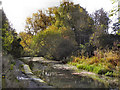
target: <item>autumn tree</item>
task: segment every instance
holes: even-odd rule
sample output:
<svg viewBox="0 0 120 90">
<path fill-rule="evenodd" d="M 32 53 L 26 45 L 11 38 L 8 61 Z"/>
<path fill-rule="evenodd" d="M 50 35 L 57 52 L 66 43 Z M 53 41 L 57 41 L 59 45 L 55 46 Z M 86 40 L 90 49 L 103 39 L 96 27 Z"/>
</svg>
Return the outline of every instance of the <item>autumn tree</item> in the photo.
<svg viewBox="0 0 120 90">
<path fill-rule="evenodd" d="M 27 37 L 28 34 L 33 36 L 33 40 L 32 45 L 28 43 L 29 46 L 33 46 L 32 49 L 32 50 L 36 52 L 33 52 L 38 55 L 44 55 L 42 56 L 52 57 L 58 59 L 65 57 L 72 53 L 75 49 L 78 49 L 80 44 L 84 44 L 87 42 L 89 42 L 89 38 L 92 33 L 93 25 L 94 23 L 92 19 L 84 8 L 82 8 L 79 4 L 75 6 L 73 2 L 69 2 L 69 0 L 63 0 L 65 1 L 61 2 L 60 6 L 56 7 L 49 8 L 45 11 L 44 12 L 40 10 L 36 13 L 33 13 L 33 16 L 26 19 L 26 26 L 25 30 L 27 31 L 27 35 L 25 34 Z M 23 42 L 22 44 L 22 40 L 21 43 L 25 49 Z M 24 39 L 23 41 L 25 41 Z M 77 48 L 76 47 L 77 45 Z"/>
<path fill-rule="evenodd" d="M 62 3 L 61 3 L 60 7 L 59 7 L 54 10 L 55 18 L 56 21 L 55 24 L 57 27 L 65 26 L 66 27 L 70 27 L 70 29 L 74 31 L 75 37 L 75 39 L 78 44 L 79 46 L 79 44 L 87 42 L 89 40 L 88 36 L 89 37 L 92 32 L 93 22 L 92 18 L 90 17 L 89 16 L 86 10 L 83 8 L 78 4 L 79 5 L 74 5 L 74 3 L 72 2 L 64 2 Z"/>
<path fill-rule="evenodd" d="M 37 32 L 38 32 L 45 29 L 49 26 L 50 26 L 52 22 L 51 23 L 52 19 L 54 22 L 54 17 L 52 15 L 52 8 L 47 8 L 49 9 L 44 12 L 42 10 L 38 10 L 38 12 L 37 13 L 33 13 L 32 17 L 28 17 L 26 20 L 25 32 L 26 30 L 27 32 L 27 33 L 31 34 L 35 35 L 33 34 L 37 34 Z"/>
<path fill-rule="evenodd" d="M 25 32 L 21 32 L 20 31 L 19 36 L 21 39 L 20 43 L 24 49 L 24 55 L 30 55 L 34 52 L 32 52 L 32 46 L 31 48 L 33 36 L 32 35 Z"/>
<path fill-rule="evenodd" d="M 44 31 L 40 31 L 36 36 L 35 35 L 33 39 L 35 44 L 34 47 L 38 55 L 41 55 L 47 58 L 52 59 L 58 59 L 58 60 L 63 58 L 64 57 L 68 56 L 74 49 L 75 45 L 75 41 L 73 37 L 74 37 L 74 33 L 68 29 L 64 27 L 59 28 L 53 25 L 51 26 L 45 30 Z"/>
</svg>

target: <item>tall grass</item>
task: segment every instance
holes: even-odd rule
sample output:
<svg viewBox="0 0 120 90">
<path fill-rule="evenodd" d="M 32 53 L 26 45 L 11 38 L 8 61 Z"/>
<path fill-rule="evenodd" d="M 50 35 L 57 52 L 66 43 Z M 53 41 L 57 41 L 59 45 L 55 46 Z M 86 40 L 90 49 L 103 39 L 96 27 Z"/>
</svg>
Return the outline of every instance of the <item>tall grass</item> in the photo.
<svg viewBox="0 0 120 90">
<path fill-rule="evenodd" d="M 94 72 L 98 74 L 104 74 L 108 76 L 120 76 L 119 74 L 120 70 L 120 57 L 119 52 L 114 51 L 110 50 L 105 50 L 107 51 L 103 50 L 98 50 L 94 52 L 94 56 L 90 57 L 91 58 L 83 56 L 76 57 L 72 56 L 71 59 L 72 57 L 72 61 L 69 63 L 75 66 L 79 69 L 83 69 L 89 71 Z"/>
</svg>

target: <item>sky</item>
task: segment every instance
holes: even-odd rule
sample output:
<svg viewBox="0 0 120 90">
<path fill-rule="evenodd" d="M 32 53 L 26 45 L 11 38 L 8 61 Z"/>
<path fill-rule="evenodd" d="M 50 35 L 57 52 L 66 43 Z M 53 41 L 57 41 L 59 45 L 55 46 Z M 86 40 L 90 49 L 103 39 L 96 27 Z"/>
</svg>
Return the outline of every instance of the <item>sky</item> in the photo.
<svg viewBox="0 0 120 90">
<path fill-rule="evenodd" d="M 25 21 L 27 17 L 31 17 L 32 15 L 32 13 L 34 13 L 38 11 L 40 9 L 46 10 L 49 7 L 57 6 L 59 5 L 61 0 L 0 0 L 2 1 L 2 5 L 3 9 L 6 14 L 7 17 L 13 26 L 13 28 L 15 28 L 17 32 L 18 33 L 24 31 L 25 23 Z M 92 14 L 94 11 L 99 9 L 102 8 L 106 11 L 109 12 L 113 7 L 111 0 L 72 0 L 75 4 L 79 4 L 88 11 L 88 13 Z"/>
</svg>

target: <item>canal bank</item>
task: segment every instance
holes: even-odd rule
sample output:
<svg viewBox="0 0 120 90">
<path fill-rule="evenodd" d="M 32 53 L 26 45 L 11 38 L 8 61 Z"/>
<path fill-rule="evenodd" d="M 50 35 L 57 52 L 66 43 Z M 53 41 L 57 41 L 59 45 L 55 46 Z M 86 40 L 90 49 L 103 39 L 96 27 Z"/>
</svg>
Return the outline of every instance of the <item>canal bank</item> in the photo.
<svg viewBox="0 0 120 90">
<path fill-rule="evenodd" d="M 60 87 L 65 88 L 118 88 L 119 86 L 118 82 L 119 80 L 117 78 L 109 77 L 102 75 L 98 75 L 94 73 L 88 72 L 84 70 L 79 70 L 75 67 L 67 64 L 63 64 L 59 61 L 47 60 L 42 57 L 35 57 L 29 58 L 31 57 L 27 57 L 19 59 L 21 60 L 30 66 L 31 69 L 33 74 L 40 78 L 41 78 L 49 85 L 53 86 L 57 88 L 62 88 Z"/>
<path fill-rule="evenodd" d="M 17 88 L 27 88 L 25 89 L 29 88 L 27 89 L 32 88 L 52 88 L 52 86 L 47 85 L 44 81 L 37 77 L 38 76 L 33 75 L 28 65 L 27 65 L 23 62 L 17 59 L 13 59 L 11 55 L 7 55 L 9 56 L 4 56 L 2 61 L 4 62 L 2 63 L 3 69 L 2 74 L 4 75 L 4 79 L 2 76 L 2 87 L 3 89 L 7 89 L 10 88 L 10 89 L 14 88 L 12 89 Z"/>
</svg>

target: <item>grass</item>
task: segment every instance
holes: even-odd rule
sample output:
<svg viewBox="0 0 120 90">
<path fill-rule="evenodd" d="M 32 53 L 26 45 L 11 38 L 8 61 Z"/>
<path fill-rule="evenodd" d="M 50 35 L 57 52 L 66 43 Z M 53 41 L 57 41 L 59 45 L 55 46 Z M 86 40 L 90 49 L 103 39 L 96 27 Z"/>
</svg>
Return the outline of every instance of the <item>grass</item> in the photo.
<svg viewBox="0 0 120 90">
<path fill-rule="evenodd" d="M 72 59 L 73 60 L 68 63 L 75 66 L 79 69 L 81 69 L 85 70 L 99 74 L 103 74 L 107 76 L 116 77 L 120 77 L 120 55 L 118 53 L 111 51 L 104 51 L 106 52 L 101 51 L 97 51 L 97 54 L 94 56 L 89 58 L 84 56 L 75 57 L 73 56 L 71 57 Z"/>
</svg>

